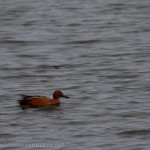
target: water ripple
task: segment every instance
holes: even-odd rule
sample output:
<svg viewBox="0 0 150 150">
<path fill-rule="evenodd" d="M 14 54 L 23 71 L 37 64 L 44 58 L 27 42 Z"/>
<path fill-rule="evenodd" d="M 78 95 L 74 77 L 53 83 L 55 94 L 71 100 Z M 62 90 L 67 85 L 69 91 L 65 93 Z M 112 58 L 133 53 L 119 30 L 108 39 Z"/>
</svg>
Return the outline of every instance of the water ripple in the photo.
<svg viewBox="0 0 150 150">
<path fill-rule="evenodd" d="M 150 18 L 149 14 L 150 0 L 126 0 L 122 1 L 114 0 L 109 1 L 103 0 L 86 0 L 86 2 L 81 0 L 71 1 L 65 0 L 61 1 L 53 0 L 46 0 L 42 1 L 38 0 L 24 1 L 10 1 L 4 0 L 0 2 L 0 12 L 1 16 L 0 27 L 0 66 L 1 68 L 0 81 L 1 86 L 0 91 L 1 98 L 0 103 L 0 129 L 1 141 L 10 141 L 20 143 L 37 143 L 64 144 L 64 149 L 69 150 L 71 149 L 82 150 L 112 149 L 117 150 L 124 149 L 128 150 L 135 149 L 149 149 L 149 136 L 150 132 L 149 125 L 149 106 L 150 88 L 149 84 L 150 74 L 149 66 L 150 62 L 149 48 L 150 30 Z M 20 94 L 26 94 L 47 95 L 51 97 L 54 90 L 59 89 L 71 97 L 67 100 L 62 98 L 60 107 L 51 107 L 45 108 L 21 110 L 16 101 Z M 20 147 L 21 150 L 28 148 Z M 42 149 L 38 148 L 33 147 L 33 149 Z"/>
</svg>

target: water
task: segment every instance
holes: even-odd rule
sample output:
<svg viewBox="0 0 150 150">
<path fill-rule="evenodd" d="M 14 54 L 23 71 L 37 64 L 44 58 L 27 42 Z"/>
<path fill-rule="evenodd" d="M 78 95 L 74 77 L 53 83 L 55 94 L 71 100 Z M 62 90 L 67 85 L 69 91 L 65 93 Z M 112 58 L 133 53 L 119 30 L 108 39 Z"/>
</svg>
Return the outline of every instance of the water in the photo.
<svg viewBox="0 0 150 150">
<path fill-rule="evenodd" d="M 60 1 L 56 0 L 32 0 L 28 1 L 20 0 L 0 0 L 0 66 L 1 70 L 0 77 L 0 94 L 1 98 L 0 105 L 0 149 L 18 149 L 22 150 L 33 149 L 43 149 L 88 150 L 149 150 L 150 145 L 149 141 L 150 135 L 150 103 L 149 99 L 150 93 L 150 50 L 150 40 L 150 0 L 121 0 L 88 0 L 84 1 L 80 0 L 64 0 Z M 43 95 L 51 97 L 54 89 L 61 89 L 71 99 L 61 99 L 61 107 L 55 107 L 21 110 L 15 101 L 19 98 L 19 94 L 28 94 Z"/>
</svg>

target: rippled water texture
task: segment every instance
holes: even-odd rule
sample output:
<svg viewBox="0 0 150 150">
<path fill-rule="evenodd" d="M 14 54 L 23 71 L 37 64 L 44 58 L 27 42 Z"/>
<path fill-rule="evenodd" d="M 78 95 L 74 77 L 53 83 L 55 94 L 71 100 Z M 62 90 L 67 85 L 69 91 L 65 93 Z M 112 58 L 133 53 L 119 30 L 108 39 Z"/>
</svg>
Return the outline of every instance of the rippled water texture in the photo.
<svg viewBox="0 0 150 150">
<path fill-rule="evenodd" d="M 43 150 L 51 149 L 80 150 L 149 150 L 150 144 L 150 134 L 150 78 L 150 0 L 84 0 L 26 0 L 0 0 L 0 66 L 1 70 L 0 77 L 0 149 L 13 149 L 26 150 L 30 149 Z M 23 110 L 19 108 L 16 102 L 20 94 L 28 94 L 43 95 L 51 97 L 54 90 L 61 89 L 71 99 L 61 99 L 61 106 L 36 109 L 31 109 Z"/>
</svg>

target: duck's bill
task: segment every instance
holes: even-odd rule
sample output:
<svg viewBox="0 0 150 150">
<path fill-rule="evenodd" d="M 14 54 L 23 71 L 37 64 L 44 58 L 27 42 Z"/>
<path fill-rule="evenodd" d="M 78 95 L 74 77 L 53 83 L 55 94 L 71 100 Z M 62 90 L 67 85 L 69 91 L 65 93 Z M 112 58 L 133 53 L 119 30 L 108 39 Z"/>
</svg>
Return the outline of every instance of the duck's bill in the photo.
<svg viewBox="0 0 150 150">
<path fill-rule="evenodd" d="M 70 98 L 68 96 L 64 95 L 61 97 L 68 98 Z"/>
</svg>

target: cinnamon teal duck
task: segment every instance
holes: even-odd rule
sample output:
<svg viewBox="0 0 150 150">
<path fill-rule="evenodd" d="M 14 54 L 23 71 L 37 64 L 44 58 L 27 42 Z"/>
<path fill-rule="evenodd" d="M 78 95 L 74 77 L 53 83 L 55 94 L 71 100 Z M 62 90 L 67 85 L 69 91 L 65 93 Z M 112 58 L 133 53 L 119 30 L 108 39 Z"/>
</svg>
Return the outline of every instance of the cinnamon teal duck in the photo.
<svg viewBox="0 0 150 150">
<path fill-rule="evenodd" d="M 20 95 L 23 97 L 19 100 L 17 100 L 17 101 L 22 109 L 40 107 L 44 107 L 54 105 L 59 105 L 60 103 L 60 99 L 61 97 L 68 98 L 70 98 L 62 93 L 64 92 L 57 90 L 59 91 L 55 91 L 53 94 L 53 98 L 49 98 L 45 96 L 34 96 L 24 95 Z"/>
</svg>

